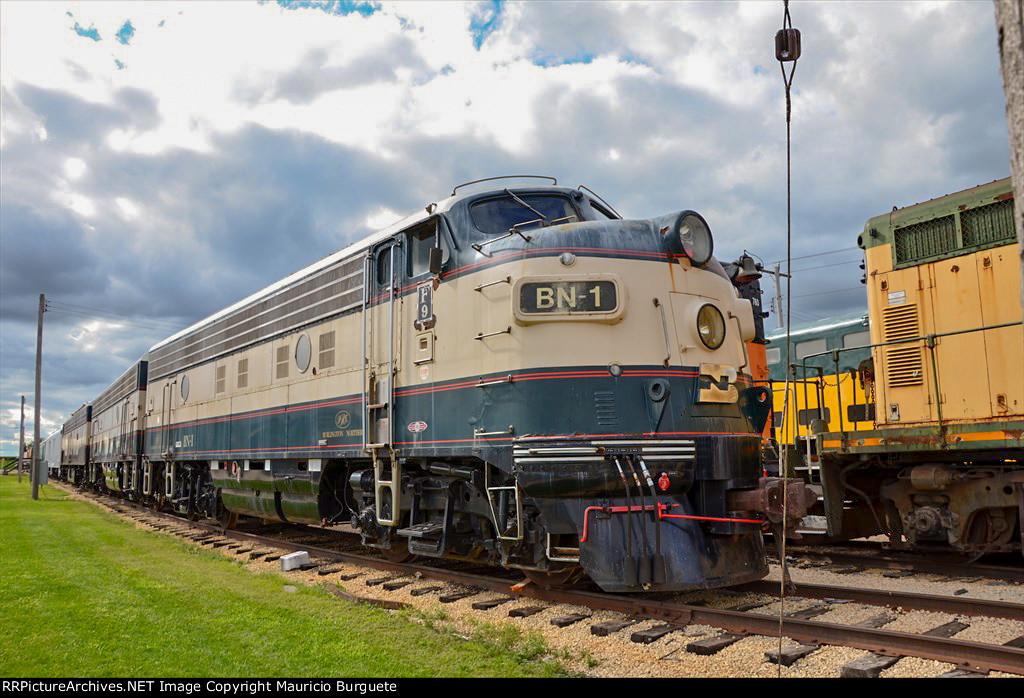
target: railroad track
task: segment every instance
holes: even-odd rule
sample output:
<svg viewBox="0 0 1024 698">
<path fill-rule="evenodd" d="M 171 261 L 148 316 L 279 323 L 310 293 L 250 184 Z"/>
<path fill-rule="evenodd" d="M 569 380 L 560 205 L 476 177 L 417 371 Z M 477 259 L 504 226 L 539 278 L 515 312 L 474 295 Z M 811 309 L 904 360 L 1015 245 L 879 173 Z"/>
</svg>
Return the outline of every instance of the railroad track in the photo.
<svg viewBox="0 0 1024 698">
<path fill-rule="evenodd" d="M 949 555 L 939 557 L 925 553 L 887 549 L 881 544 L 865 541 L 836 546 L 806 547 L 787 543 L 786 550 L 789 562 L 799 567 L 817 567 L 842 574 L 850 574 L 869 569 L 887 570 L 882 576 L 899 578 L 923 574 L 940 575 L 946 577 L 946 581 L 975 581 L 979 579 L 997 580 L 1017 584 L 1024 584 L 1024 558 L 1019 565 L 1010 564 L 1006 565 L 972 562 Z M 770 554 L 776 555 L 774 546 L 769 546 Z"/>
<path fill-rule="evenodd" d="M 431 562 L 393 562 L 351 548 L 311 544 L 325 537 L 319 533 L 292 539 L 240 530 L 226 530 L 212 522 L 192 521 L 105 495 L 78 493 L 136 522 L 205 545 L 222 548 L 257 559 L 274 560 L 284 551 L 306 551 L 316 563 L 309 566 L 326 577 L 334 573 L 330 567 L 342 563 L 385 573 L 382 578 L 365 580 L 368 586 L 377 586 L 385 593 L 423 582 L 422 593 L 439 593 L 444 589 L 430 582 L 453 585 L 462 589 L 440 597 L 443 604 L 492 592 L 503 596 L 472 605 L 485 613 L 513 599 L 533 599 L 547 605 L 513 609 L 510 613 L 529 615 L 559 604 L 621 614 L 622 622 L 597 623 L 590 629 L 593 634 L 625 633 L 635 642 L 649 643 L 693 625 L 711 626 L 724 632 L 686 645 L 686 652 L 713 654 L 748 636 L 778 637 L 780 622 L 778 615 L 756 611 L 773 603 L 775 599 L 725 608 L 712 608 L 699 599 L 686 602 L 653 595 L 631 596 L 576 589 L 546 589 L 489 569 L 484 573 Z M 959 620 L 939 625 L 921 634 L 885 630 L 883 626 L 896 619 L 898 612 L 918 610 L 948 613 L 964 618 L 1002 618 L 1024 622 L 1024 604 L 870 589 L 800 584 L 795 597 L 823 601 L 783 616 L 781 634 L 799 643 L 765 655 L 766 659 L 788 665 L 828 645 L 858 648 L 871 653 L 841 667 L 841 676 L 876 676 L 903 657 L 916 657 L 949 663 L 961 668 L 948 675 L 999 671 L 1024 675 L 1024 635 L 999 645 L 952 638 L 971 623 Z M 878 606 L 881 614 L 854 625 L 830 623 L 814 619 L 847 602 Z M 347 599 L 392 608 L 405 606 L 385 599 L 361 597 L 327 583 L 328 590 Z M 779 583 L 764 581 L 737 587 L 736 591 L 778 597 Z M 585 621 L 587 614 L 573 613 L 551 619 L 559 627 Z M 629 631 L 643 619 L 662 623 L 652 628 Z M 355 578 L 343 575 L 343 582 Z"/>
</svg>

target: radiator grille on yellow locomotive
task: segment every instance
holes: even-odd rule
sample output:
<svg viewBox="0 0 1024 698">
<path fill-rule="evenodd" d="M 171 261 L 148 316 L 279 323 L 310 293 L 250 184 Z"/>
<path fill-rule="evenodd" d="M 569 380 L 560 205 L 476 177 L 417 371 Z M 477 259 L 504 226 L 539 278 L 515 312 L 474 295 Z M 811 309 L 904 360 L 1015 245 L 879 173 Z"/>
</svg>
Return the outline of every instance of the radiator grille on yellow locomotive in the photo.
<svg viewBox="0 0 1024 698">
<path fill-rule="evenodd" d="M 954 215 L 950 215 L 896 229 L 893 233 L 896 265 L 948 253 L 958 247 Z"/>
<path fill-rule="evenodd" d="M 888 347 L 885 353 L 885 370 L 890 386 L 897 387 L 918 385 L 922 384 L 922 347 L 912 344 Z M 882 311 L 883 323 L 883 341 L 888 342 L 912 339 L 919 336 L 920 332 L 917 304 L 905 304 L 887 308 Z"/>
<path fill-rule="evenodd" d="M 965 211 L 960 214 L 964 246 L 979 245 L 1001 241 L 1009 241 L 1014 237 L 1015 231 L 1013 217 L 1014 208 L 1012 198 Z"/>
</svg>

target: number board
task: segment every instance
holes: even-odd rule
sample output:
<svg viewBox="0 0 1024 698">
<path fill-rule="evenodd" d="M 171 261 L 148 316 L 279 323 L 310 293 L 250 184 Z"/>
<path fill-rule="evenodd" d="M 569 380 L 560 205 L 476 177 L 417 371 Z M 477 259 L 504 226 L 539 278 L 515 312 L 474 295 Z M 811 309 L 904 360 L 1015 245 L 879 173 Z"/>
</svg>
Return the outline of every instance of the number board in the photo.
<svg viewBox="0 0 1024 698">
<path fill-rule="evenodd" d="M 432 308 L 432 295 L 433 289 L 432 282 L 428 282 L 417 287 L 416 293 L 417 297 L 416 317 L 414 321 L 414 326 L 417 330 L 428 329 L 433 326 L 434 318 Z"/>
<path fill-rule="evenodd" d="M 546 314 L 593 313 L 612 313 L 618 308 L 618 296 L 615 282 L 608 280 L 582 280 L 578 281 L 559 281 L 525 282 L 519 287 L 519 308 L 521 313 L 531 315 Z"/>
</svg>

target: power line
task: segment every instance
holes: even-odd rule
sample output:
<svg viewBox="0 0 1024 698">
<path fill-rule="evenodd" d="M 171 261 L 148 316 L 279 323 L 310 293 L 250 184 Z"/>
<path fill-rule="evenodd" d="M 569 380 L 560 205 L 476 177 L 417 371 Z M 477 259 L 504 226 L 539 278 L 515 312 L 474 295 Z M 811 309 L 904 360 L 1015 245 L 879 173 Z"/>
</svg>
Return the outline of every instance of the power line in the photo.
<svg viewBox="0 0 1024 698">
<path fill-rule="evenodd" d="M 816 266 L 793 270 L 790 273 L 802 272 L 831 267 L 844 265 L 853 263 L 857 263 L 863 261 L 860 259 L 855 259 L 853 260 L 849 260 L 823 265 Z"/>
<path fill-rule="evenodd" d="M 47 301 L 47 309 L 54 310 L 61 310 L 72 313 L 76 313 L 120 321 L 139 322 L 175 332 L 181 329 L 182 325 L 164 320 L 157 320 L 144 317 L 111 311 L 75 305 L 68 303 L 59 303 Z"/>
<path fill-rule="evenodd" d="M 141 322 L 118 318 L 112 318 L 83 312 L 73 311 L 61 308 L 48 308 L 46 312 L 53 313 L 69 317 L 99 320 L 103 320 L 115 324 L 123 325 L 136 328 L 162 332 L 171 332 L 175 330 L 166 327 L 148 324 Z"/>
<path fill-rule="evenodd" d="M 84 311 L 95 314 L 121 317 L 154 325 L 163 325 L 175 330 L 179 329 L 183 326 L 171 322 L 152 319 L 136 315 L 127 314 L 114 311 L 83 306 L 57 301 L 49 300 L 47 306 L 59 306 L 62 308 L 71 310 Z"/>
<path fill-rule="evenodd" d="M 858 290 L 862 291 L 866 289 L 863 285 L 862 286 L 854 287 L 839 289 L 835 289 L 806 294 L 793 295 L 792 298 L 797 298 L 814 296 Z"/>
<path fill-rule="evenodd" d="M 861 248 L 855 246 L 853 247 L 848 247 L 811 254 L 802 256 L 792 257 L 790 261 L 792 261 L 817 257 L 848 251 Z M 786 262 L 786 259 L 782 259 L 778 260 L 774 260 L 764 266 L 769 266 L 773 264 Z"/>
</svg>

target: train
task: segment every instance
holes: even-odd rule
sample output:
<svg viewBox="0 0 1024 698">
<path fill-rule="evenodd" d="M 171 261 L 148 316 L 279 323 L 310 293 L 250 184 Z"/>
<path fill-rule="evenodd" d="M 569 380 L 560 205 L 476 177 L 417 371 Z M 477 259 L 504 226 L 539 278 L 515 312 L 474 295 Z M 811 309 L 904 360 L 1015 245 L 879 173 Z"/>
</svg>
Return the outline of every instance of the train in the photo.
<svg viewBox="0 0 1024 698">
<path fill-rule="evenodd" d="M 864 325 L 853 317 L 837 318 L 818 330 L 830 335 L 828 340 L 793 330 L 795 384 L 791 386 L 791 427 L 777 432 L 780 442 L 794 446 L 781 472 L 804 478 L 820 495 L 798 531 L 831 541 L 883 534 L 890 548 L 940 549 L 970 556 L 1024 551 L 1024 329 L 1022 324 L 1020 252 L 1014 226 L 1014 198 L 1011 180 L 1006 178 L 869 218 L 857 243 L 864 251 L 868 310 Z"/>
<path fill-rule="evenodd" d="M 870 339 L 869 316 L 860 310 L 824 319 L 793 325 L 789 329 L 792 345 L 792 362 L 787 372 L 784 354 L 787 328 L 776 328 L 766 333 L 766 384 L 770 385 L 773 396 L 773 410 L 772 419 L 774 446 L 784 443 L 790 446 L 790 468 L 818 484 L 818 460 L 815 433 L 823 429 L 838 430 L 847 425 L 857 428 L 871 428 L 874 423 L 874 406 L 865 393 L 859 377 L 870 357 Z M 787 383 L 790 397 L 786 402 Z M 840 416 L 840 403 L 844 412 Z"/>
<path fill-rule="evenodd" d="M 689 208 L 649 219 L 626 220 L 588 187 L 561 187 L 553 177 L 489 178 L 458 186 L 437 202 L 264 288 L 153 346 L 94 400 L 75 411 L 62 428 L 61 477 L 158 507 L 235 526 L 241 517 L 339 528 L 390 559 L 430 557 L 466 560 L 518 569 L 537 584 L 555 585 L 583 575 L 607 592 L 673 591 L 738 585 L 767 575 L 764 531 L 795 527 L 815 496 L 801 479 L 764 476 L 759 439 L 771 411 L 771 391 L 753 382 L 749 347 L 764 343 L 759 294 L 736 276 L 737 264 L 722 265 L 714 256 L 712 231 L 703 216 Z"/>
</svg>

